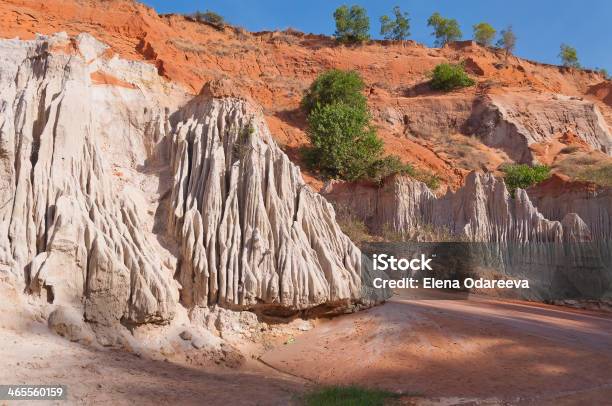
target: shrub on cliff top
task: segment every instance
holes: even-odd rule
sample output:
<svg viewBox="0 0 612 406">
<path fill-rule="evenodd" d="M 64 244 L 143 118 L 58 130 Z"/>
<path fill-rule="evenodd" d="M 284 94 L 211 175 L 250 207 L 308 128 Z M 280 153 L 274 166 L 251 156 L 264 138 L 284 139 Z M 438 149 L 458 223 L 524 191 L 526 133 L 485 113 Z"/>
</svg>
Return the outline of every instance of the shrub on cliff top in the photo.
<svg viewBox="0 0 612 406">
<path fill-rule="evenodd" d="M 410 34 L 410 20 L 408 17 L 408 13 L 403 13 L 399 7 L 395 6 L 393 9 L 394 20 L 386 15 L 381 16 L 379 20 L 381 25 L 380 33 L 386 40 L 401 41 L 407 39 Z"/>
<path fill-rule="evenodd" d="M 427 25 L 433 28 L 434 32 L 432 33 L 436 38 L 435 45 L 441 47 L 448 43 L 461 39 L 462 35 L 459 25 L 456 19 L 445 18 L 436 12 L 431 15 L 427 21 Z"/>
<path fill-rule="evenodd" d="M 579 63 L 576 49 L 566 44 L 561 44 L 560 49 L 559 58 L 561 59 L 563 66 L 567 67 L 580 68 L 580 63 Z"/>
<path fill-rule="evenodd" d="M 483 22 L 473 25 L 474 39 L 476 42 L 483 46 L 490 46 L 496 34 L 496 30 L 489 24 L 485 22 Z"/>
<path fill-rule="evenodd" d="M 512 197 L 514 197 L 517 188 L 525 189 L 535 184 L 542 182 L 550 177 L 550 168 L 545 165 L 539 165 L 531 166 L 523 164 L 511 164 L 502 166 L 501 170 L 504 174 L 504 180 Z"/>
<path fill-rule="evenodd" d="M 193 15 L 193 17 L 196 21 L 209 23 L 217 27 L 222 28 L 226 24 L 224 18 L 219 14 L 209 10 L 205 12 L 196 11 Z"/>
<path fill-rule="evenodd" d="M 341 102 L 345 104 L 362 110 L 366 110 L 366 99 L 362 92 L 364 88 L 364 83 L 360 75 L 354 71 L 345 71 L 333 69 L 326 72 L 318 76 L 312 84 L 302 100 L 302 107 L 309 113 L 318 105 L 320 106 L 337 102 Z"/>
<path fill-rule="evenodd" d="M 499 47 L 505 50 L 505 63 L 507 63 L 508 57 L 513 53 L 516 46 L 517 38 L 513 31 L 512 26 L 508 26 L 508 27 L 500 32 L 500 37 L 496 44 Z"/>
<path fill-rule="evenodd" d="M 445 91 L 449 91 L 460 88 L 471 86 L 475 84 L 474 80 L 469 77 L 465 71 L 463 65 L 459 64 L 442 63 L 435 67 L 432 73 L 432 78 L 430 84 L 433 89 Z"/>
</svg>

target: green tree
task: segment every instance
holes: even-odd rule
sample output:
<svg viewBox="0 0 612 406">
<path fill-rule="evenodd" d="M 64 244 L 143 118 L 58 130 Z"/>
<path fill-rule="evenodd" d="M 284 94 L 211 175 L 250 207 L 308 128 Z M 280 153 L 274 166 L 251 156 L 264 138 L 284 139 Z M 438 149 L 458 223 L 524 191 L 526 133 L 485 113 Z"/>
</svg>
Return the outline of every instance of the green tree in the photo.
<svg viewBox="0 0 612 406">
<path fill-rule="evenodd" d="M 427 25 L 434 29 L 433 35 L 436 37 L 435 45 L 440 47 L 448 43 L 461 39 L 462 35 L 458 22 L 454 19 L 450 19 L 443 17 L 437 12 L 433 13 L 427 21 Z"/>
<path fill-rule="evenodd" d="M 381 25 L 380 33 L 386 40 L 403 41 L 410 35 L 410 20 L 408 17 L 408 13 L 402 13 L 398 5 L 393 8 L 394 20 L 392 20 L 389 16 L 385 15 L 381 16 L 379 20 Z"/>
<path fill-rule="evenodd" d="M 548 166 L 542 165 L 529 166 L 524 164 L 512 164 L 508 165 L 505 165 L 499 169 L 504 173 L 504 180 L 512 197 L 514 197 L 517 188 L 525 189 L 535 184 L 542 182 L 550 177 L 550 169 Z"/>
<path fill-rule="evenodd" d="M 341 102 L 350 106 L 363 110 L 367 109 L 365 96 L 363 95 L 364 83 L 360 75 L 354 71 L 345 71 L 333 69 L 326 72 L 318 76 L 304 96 L 302 100 L 302 107 L 309 113 L 318 105 L 324 105 L 336 102 Z"/>
<path fill-rule="evenodd" d="M 505 51 L 505 57 L 506 63 L 508 58 L 514 51 L 516 44 L 517 39 L 512 29 L 512 26 L 508 26 L 505 30 L 500 31 L 500 38 L 496 45 L 504 49 Z"/>
<path fill-rule="evenodd" d="M 442 63 L 436 66 L 432 72 L 430 85 L 433 89 L 445 91 L 449 91 L 460 88 L 471 86 L 475 84 L 474 80 L 469 77 L 465 71 L 463 65 L 459 64 Z"/>
<path fill-rule="evenodd" d="M 302 100 L 302 105 L 308 112 L 308 134 L 312 147 L 303 149 L 304 159 L 311 168 L 317 170 L 326 177 L 350 180 L 364 179 L 379 182 L 385 177 L 397 172 L 408 173 L 410 167 L 404 164 L 395 156 L 383 156 L 383 143 L 378 137 L 371 123 L 371 117 L 367 107 L 366 98 L 362 93 L 364 86 L 363 80 L 357 72 L 331 70 L 320 75 L 312 84 Z"/>
<path fill-rule="evenodd" d="M 369 176 L 370 169 L 381 157 L 383 150 L 383 143 L 377 136 L 370 124 L 370 117 L 368 112 L 340 102 L 317 106 L 310 114 L 308 120 L 308 135 L 313 146 L 310 156 L 317 158 L 316 167 L 324 175 L 331 178 L 339 178 L 351 181 Z"/>
<path fill-rule="evenodd" d="M 369 39 L 370 22 L 365 9 L 357 5 L 354 5 L 349 8 L 347 5 L 342 5 L 335 10 L 334 15 L 336 26 L 335 38 L 342 43 L 359 43 Z"/>
<path fill-rule="evenodd" d="M 576 68 L 580 68 L 580 63 L 579 63 L 576 49 L 566 44 L 561 44 L 560 49 L 559 58 L 561 59 L 563 66 Z"/>
<path fill-rule="evenodd" d="M 496 34 L 496 30 L 489 24 L 485 22 L 481 22 L 473 26 L 474 40 L 478 43 L 483 46 L 490 46 Z"/>
</svg>

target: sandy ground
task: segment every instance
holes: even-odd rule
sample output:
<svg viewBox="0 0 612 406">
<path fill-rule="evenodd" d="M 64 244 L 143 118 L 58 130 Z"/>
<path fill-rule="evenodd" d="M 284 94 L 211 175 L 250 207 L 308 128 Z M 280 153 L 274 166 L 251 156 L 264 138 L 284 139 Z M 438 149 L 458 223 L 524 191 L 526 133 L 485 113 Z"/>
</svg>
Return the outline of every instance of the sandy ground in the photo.
<svg viewBox="0 0 612 406">
<path fill-rule="evenodd" d="M 401 293 L 381 307 L 320 323 L 316 328 L 297 338 L 295 342 L 264 354 L 262 360 L 275 368 L 317 382 L 345 384 L 356 383 L 429 398 L 442 398 L 442 405 L 477 401 L 486 404 L 508 402 L 523 404 L 612 404 L 612 317 L 606 315 L 522 302 L 499 301 L 473 297 L 468 300 L 403 300 Z"/>
<path fill-rule="evenodd" d="M 276 371 L 255 360 L 248 359 L 245 365 L 239 370 L 211 365 L 203 368 L 180 357 L 169 357 L 180 359 L 171 361 L 161 353 L 143 353 L 139 356 L 123 351 L 87 346 L 71 342 L 51 332 L 32 298 L 16 292 L 10 285 L 4 284 L 0 277 L 0 384 L 54 385 L 59 384 L 67 385 L 68 401 L 62 401 L 55 404 L 91 405 L 96 404 L 119 405 L 287 405 L 295 402 L 296 395 L 304 391 L 306 381 Z M 29 404 L 41 405 L 54 403 L 41 401 L 31 402 L 26 401 L 8 402 L 0 400 L 0 405 L 12 404 L 21 406 Z"/>
<path fill-rule="evenodd" d="M 28 332 L 18 332 L 4 328 L 0 331 L 2 367 L 0 371 L 0 382 L 4 384 L 64 384 L 68 386 L 69 401 L 57 404 L 151 405 L 156 404 L 199 405 L 285 405 L 293 402 L 297 393 L 303 391 L 303 381 L 283 375 L 271 369 L 251 364 L 240 371 L 216 367 L 203 369 L 134 355 L 124 352 L 92 349 L 65 340 L 48 332 L 45 325 L 32 325 Z M 29 402 L 13 402 L 12 404 L 23 405 Z M 0 405 L 12 403 L 0 401 Z M 46 403 L 36 401 L 37 405 Z"/>
<path fill-rule="evenodd" d="M 399 295 L 384 305 L 355 314 L 317 322 L 315 328 L 265 353 L 259 362 L 250 359 L 240 370 L 216 367 L 196 367 L 117 351 L 94 349 L 70 342 L 49 332 L 44 323 L 7 316 L 9 309 L 3 308 L 0 324 L 0 383 L 29 384 L 67 384 L 70 404 L 89 404 L 138 405 L 142 404 L 273 405 L 295 404 L 300 393 L 317 384 L 352 383 L 388 389 L 406 395 L 400 400 L 405 404 L 432 405 L 471 404 L 604 405 L 612 398 L 612 316 L 541 305 L 473 298 L 469 300 L 408 300 Z"/>
</svg>

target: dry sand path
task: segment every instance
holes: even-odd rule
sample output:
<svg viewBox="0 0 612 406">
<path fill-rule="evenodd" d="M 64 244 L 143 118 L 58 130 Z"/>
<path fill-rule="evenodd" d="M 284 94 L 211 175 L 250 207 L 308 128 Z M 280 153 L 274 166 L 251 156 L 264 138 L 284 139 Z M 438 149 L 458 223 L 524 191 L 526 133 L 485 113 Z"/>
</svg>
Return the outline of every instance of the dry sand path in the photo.
<svg viewBox="0 0 612 406">
<path fill-rule="evenodd" d="M 503 402 L 541 404 L 612 404 L 612 319 L 609 315 L 523 302 L 503 301 L 472 297 L 468 300 L 411 300 L 403 298 L 401 291 L 384 305 L 362 312 L 320 323 L 316 328 L 299 337 L 292 343 L 265 353 L 261 360 L 278 369 L 317 382 L 342 384 L 355 383 L 406 393 L 416 393 L 426 398 L 445 398 L 441 403 L 459 403 L 473 401 L 499 403 Z"/>
</svg>

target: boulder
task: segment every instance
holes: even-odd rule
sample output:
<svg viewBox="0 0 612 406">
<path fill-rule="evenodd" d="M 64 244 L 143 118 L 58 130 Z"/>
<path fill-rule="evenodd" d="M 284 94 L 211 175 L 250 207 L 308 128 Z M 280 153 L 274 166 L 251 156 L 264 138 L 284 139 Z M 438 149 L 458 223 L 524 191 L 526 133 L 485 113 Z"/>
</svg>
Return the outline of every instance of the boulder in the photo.
<svg viewBox="0 0 612 406">
<path fill-rule="evenodd" d="M 50 330 L 67 339 L 74 342 L 79 342 L 87 344 L 94 342 L 94 335 L 90 328 L 84 320 L 83 316 L 74 308 L 65 306 L 59 306 L 54 310 L 52 311 L 48 318 L 48 326 Z"/>
</svg>

